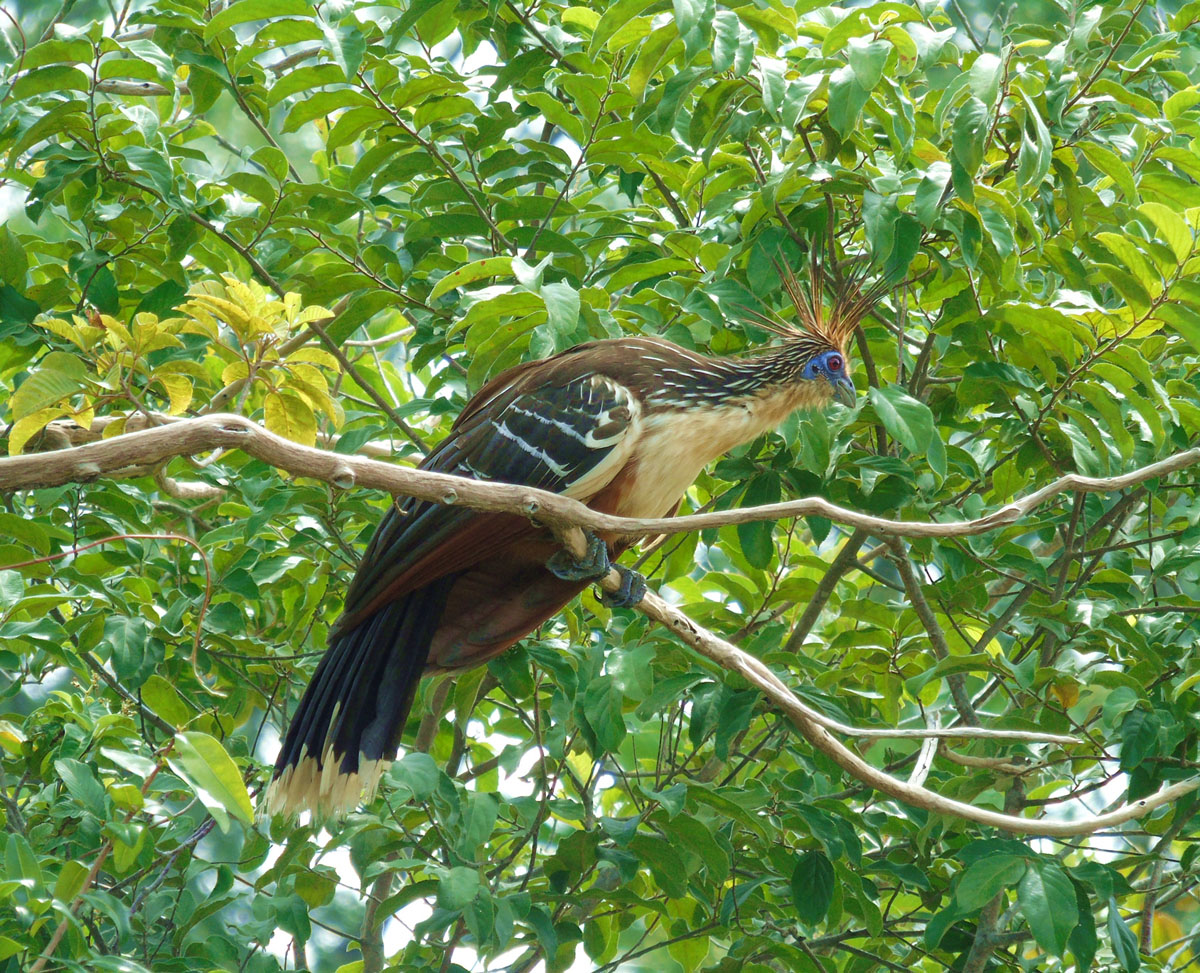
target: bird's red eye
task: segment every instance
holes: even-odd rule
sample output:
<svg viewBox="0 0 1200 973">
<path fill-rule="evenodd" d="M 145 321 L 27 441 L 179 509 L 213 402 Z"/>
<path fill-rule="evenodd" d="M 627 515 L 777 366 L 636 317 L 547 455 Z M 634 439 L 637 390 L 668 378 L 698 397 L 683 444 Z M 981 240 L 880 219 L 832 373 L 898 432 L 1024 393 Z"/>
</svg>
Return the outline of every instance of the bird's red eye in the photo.
<svg viewBox="0 0 1200 973">
<path fill-rule="evenodd" d="M 840 371 L 842 368 L 844 363 L 842 357 L 839 355 L 834 354 L 829 357 L 827 361 L 827 367 L 833 371 Z"/>
</svg>

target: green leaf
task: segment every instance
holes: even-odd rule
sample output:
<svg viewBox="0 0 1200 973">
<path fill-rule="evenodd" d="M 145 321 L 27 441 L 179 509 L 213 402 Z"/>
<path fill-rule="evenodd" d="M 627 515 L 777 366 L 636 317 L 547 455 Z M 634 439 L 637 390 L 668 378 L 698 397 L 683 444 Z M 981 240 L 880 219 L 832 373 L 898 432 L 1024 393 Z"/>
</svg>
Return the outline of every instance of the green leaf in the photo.
<svg viewBox="0 0 1200 973">
<path fill-rule="evenodd" d="M 1154 712 L 1136 708 L 1126 713 L 1121 726 L 1122 741 L 1120 765 L 1121 771 L 1128 772 L 1140 766 L 1146 758 L 1158 755 L 1159 749 L 1158 744 L 1160 728 L 1160 720 Z"/>
<path fill-rule="evenodd" d="M 0 227 L 0 280 L 17 288 L 23 287 L 28 266 L 28 259 L 23 246 L 15 234 L 10 231 L 6 224 Z"/>
<path fill-rule="evenodd" d="M 1120 916 L 1119 906 L 1115 898 L 1108 899 L 1108 909 L 1107 928 L 1114 955 L 1125 973 L 1136 973 L 1140 968 L 1140 958 L 1138 940 Z"/>
<path fill-rule="evenodd" d="M 1156 312 L 1157 316 L 1182 336 L 1192 347 L 1195 351 L 1200 352 L 1200 310 L 1181 304 L 1163 303 Z"/>
<path fill-rule="evenodd" d="M 901 386 L 890 386 L 884 388 L 874 387 L 868 392 L 871 404 L 888 434 L 914 454 L 923 453 L 928 447 L 935 434 L 933 416 L 928 406 L 910 396 Z"/>
<path fill-rule="evenodd" d="M 444 0 L 410 0 L 403 14 L 392 24 L 390 32 L 398 37 L 407 35 L 422 17 L 444 2 Z"/>
<path fill-rule="evenodd" d="M 741 553 L 754 568 L 766 569 L 776 554 L 773 539 L 774 521 L 766 520 L 735 525 Z M 774 473 L 764 473 L 751 480 L 742 499 L 742 506 L 751 507 L 780 502 L 782 487 L 780 476 Z"/>
<path fill-rule="evenodd" d="M 197 731 L 187 731 L 175 735 L 173 748 L 167 759 L 173 772 L 185 781 L 212 815 L 223 832 L 228 833 L 230 815 L 248 827 L 253 825 L 253 811 L 247 790 L 238 769 L 220 742 L 208 734 Z"/>
<path fill-rule="evenodd" d="M 5 851 L 5 877 L 29 880 L 35 887 L 43 885 L 46 880 L 37 857 L 27 839 L 19 833 L 12 833 L 7 836 Z"/>
<path fill-rule="evenodd" d="M 57 404 L 69 398 L 86 387 L 88 382 L 88 372 L 83 362 L 77 356 L 64 352 L 53 351 L 44 356 L 39 363 L 37 370 L 19 386 L 9 401 L 9 408 L 14 419 L 20 419 L 49 406 Z"/>
<path fill-rule="evenodd" d="M 16 606 L 24 592 L 24 578 L 16 571 L 0 570 L 0 611 L 6 611 Z"/>
<path fill-rule="evenodd" d="M 448 870 L 438 879 L 437 902 L 439 907 L 451 911 L 461 910 L 476 897 L 481 887 L 479 872 L 474 868 L 463 866 L 456 866 Z"/>
<path fill-rule="evenodd" d="M 800 921 L 808 925 L 816 925 L 824 919 L 832 902 L 835 888 L 835 875 L 833 865 L 823 851 L 815 849 L 804 852 L 798 859 L 791 874 L 790 885 L 793 905 Z"/>
<path fill-rule="evenodd" d="M 366 48 L 365 36 L 356 19 L 352 16 L 345 18 L 336 26 L 321 19 L 320 27 L 334 61 L 342 70 L 347 80 L 354 80 L 361 64 Z"/>
<path fill-rule="evenodd" d="M 347 88 L 337 90 L 316 92 L 295 103 L 290 109 L 282 127 L 285 133 L 295 132 L 315 119 L 347 108 L 362 107 L 377 109 L 377 105 L 364 95 L 352 89 Z M 241 0 L 242 3 L 256 4 L 259 0 Z"/>
<path fill-rule="evenodd" d="M 150 149 L 138 146 L 126 146 L 120 150 L 120 154 L 128 163 L 132 171 L 146 175 L 151 185 L 164 197 L 172 198 L 176 196 L 171 165 L 163 155 Z"/>
<path fill-rule="evenodd" d="M 461 820 L 456 850 L 467 860 L 474 860 L 479 849 L 491 836 L 497 820 L 499 811 L 499 805 L 494 795 L 472 791 L 467 797 L 466 809 Z"/>
<path fill-rule="evenodd" d="M 39 42 L 24 53 L 21 59 L 20 67 L 28 70 L 48 64 L 57 63 L 89 63 L 93 55 L 92 45 L 84 38 L 76 37 L 67 39 L 53 38 Z"/>
<path fill-rule="evenodd" d="M 681 898 L 687 894 L 688 871 L 678 851 L 666 840 L 649 834 L 639 833 L 629 842 L 629 850 L 639 857 L 649 867 L 654 879 L 662 890 L 671 898 Z"/>
<path fill-rule="evenodd" d="M 989 118 L 989 109 L 980 99 L 971 96 L 959 109 L 955 116 L 952 137 L 952 153 L 954 158 L 968 175 L 972 176 L 976 173 L 983 161 Z"/>
<path fill-rule="evenodd" d="M 1117 259 L 1119 266 L 1131 273 L 1150 298 L 1156 297 L 1161 293 L 1163 286 L 1161 276 L 1152 266 L 1131 238 L 1111 232 L 1097 232 L 1092 237 L 1105 246 Z"/>
<path fill-rule="evenodd" d="M 721 74 L 729 70 L 734 66 L 742 41 L 742 26 L 735 12 L 728 10 L 716 11 L 713 24 L 714 30 L 712 61 L 713 73 Z"/>
<path fill-rule="evenodd" d="M 601 750 L 609 752 L 618 749 L 626 736 L 627 730 L 622 711 L 624 695 L 611 676 L 601 675 L 591 680 L 581 696 L 581 704 L 584 716 L 595 735 L 596 741 Z"/>
<path fill-rule="evenodd" d="M 288 934 L 302 947 L 311 936 L 311 923 L 307 906 L 303 899 L 298 894 L 292 893 L 283 896 L 277 893 L 271 899 L 273 914 L 280 930 Z"/>
<path fill-rule="evenodd" d="M 19 291 L 10 284 L 0 284 L 0 324 L 11 324 L 26 325 L 31 324 L 42 309 L 38 303 L 27 298 Z"/>
<path fill-rule="evenodd" d="M 690 60 L 709 46 L 709 39 L 715 14 L 715 0 L 673 0 L 674 15 L 675 23 L 685 47 L 685 56 Z"/>
<path fill-rule="evenodd" d="M 60 758 L 54 761 L 55 769 L 70 795 L 88 810 L 98 815 L 103 815 L 106 809 L 106 797 L 104 788 L 89 766 L 77 760 L 68 758 Z"/>
<path fill-rule="evenodd" d="M 892 45 L 886 40 L 874 40 L 863 37 L 856 37 L 848 39 L 848 62 L 859 85 L 869 93 L 879 83 L 888 57 L 892 50 Z"/>
<path fill-rule="evenodd" d="M 896 198 L 884 196 L 866 190 L 863 195 L 863 218 L 865 232 L 870 251 L 876 261 L 886 261 L 890 256 L 895 244 L 895 227 L 900 215 Z"/>
<path fill-rule="evenodd" d="M 390 768 L 389 775 L 398 786 L 406 789 L 414 801 L 425 801 L 435 792 L 442 778 L 442 773 L 436 762 L 427 753 L 411 752 L 406 754 Z"/>
<path fill-rule="evenodd" d="M 1007 257 L 1014 253 L 1016 248 L 1015 230 L 999 206 L 995 206 L 985 199 L 979 198 L 976 202 L 980 220 L 998 254 L 1002 258 Z"/>
<path fill-rule="evenodd" d="M 430 293 L 429 300 L 433 301 L 454 289 L 479 280 L 499 276 L 509 276 L 512 272 L 513 258 L 508 255 L 482 259 L 462 266 L 441 278 Z"/>
<path fill-rule="evenodd" d="M 1163 105 L 1163 116 L 1170 121 L 1174 121 L 1181 117 L 1186 111 L 1200 103 L 1200 90 L 1193 87 L 1176 92 L 1166 99 Z"/>
<path fill-rule="evenodd" d="M 945 162 L 935 161 L 929 166 L 916 191 L 913 207 L 915 215 L 926 228 L 931 228 L 941 213 L 942 199 L 951 176 L 951 166 Z"/>
<path fill-rule="evenodd" d="M 1020 93 L 1026 107 L 1026 129 L 1032 124 L 1035 140 L 1031 140 L 1029 136 L 1023 132 L 1021 154 L 1019 161 L 1018 183 L 1024 194 L 1030 194 L 1044 182 L 1051 169 L 1053 146 L 1049 131 L 1037 106 L 1029 95 L 1021 88 Z"/>
<path fill-rule="evenodd" d="M 650 6 L 656 0 L 618 0 L 618 2 L 606 6 L 598 22 L 593 30 L 588 49 L 588 58 L 595 60 L 609 40 L 623 27 Z"/>
<path fill-rule="evenodd" d="M 842 139 L 848 137 L 857 123 L 861 112 L 870 95 L 870 90 L 861 85 L 853 68 L 847 66 L 838 69 L 831 74 L 829 80 L 829 101 L 827 112 L 830 124 Z"/>
<path fill-rule="evenodd" d="M 968 71 L 968 83 L 972 94 L 986 106 L 994 106 L 997 100 L 1004 68 L 1004 61 L 999 57 L 989 52 L 983 52 L 977 56 Z"/>
<path fill-rule="evenodd" d="M 1129 167 L 1115 152 L 1103 145 L 1086 141 L 1079 144 L 1079 149 L 1090 163 L 1110 178 L 1121 191 L 1127 202 L 1135 205 L 1139 202 L 1137 188 Z"/>
<path fill-rule="evenodd" d="M 14 101 L 29 101 L 34 95 L 71 90 L 87 92 L 91 89 L 91 81 L 88 75 L 78 68 L 70 65 L 55 64 L 34 69 L 21 76 L 13 85 L 10 94 Z"/>
<path fill-rule="evenodd" d="M 1193 233 L 1184 218 L 1172 209 L 1158 202 L 1145 202 L 1138 207 L 1139 212 L 1148 217 L 1157 233 L 1158 237 L 1168 244 L 1180 264 L 1187 260 L 1195 251 L 1195 241 Z"/>
<path fill-rule="evenodd" d="M 542 285 L 538 291 L 544 300 L 548 318 L 548 323 L 556 339 L 556 348 L 565 348 L 567 340 L 573 335 L 578 325 L 581 304 L 579 292 L 564 281 Z"/>
<path fill-rule="evenodd" d="M 1043 860 L 1031 861 L 1017 888 L 1017 905 L 1030 928 L 1039 946 L 1048 953 L 1061 958 L 1065 952 L 1069 935 L 1079 922 L 1074 888 L 1068 876 L 1057 863 Z"/>
<path fill-rule="evenodd" d="M 140 616 L 118 615 L 108 615 L 104 620 L 104 637 L 111 644 L 113 666 L 118 678 L 131 689 L 140 687 L 145 678 L 153 671 L 156 661 L 155 654 L 149 651 L 149 622 Z"/>
<path fill-rule="evenodd" d="M 1026 857 L 997 854 L 973 862 L 962 874 L 955 889 L 955 898 L 961 908 L 969 912 L 982 908 L 1004 889 L 1015 886 L 1022 878 L 1026 870 Z"/>
<path fill-rule="evenodd" d="M 1079 973 L 1089 973 L 1098 945 L 1095 922 L 1088 896 L 1081 884 L 1077 882 L 1072 882 L 1074 888 L 1079 921 L 1068 938 L 1068 946 L 1074 958 Z"/>
<path fill-rule="evenodd" d="M 178 727 L 185 725 L 194 715 L 194 711 L 183 700 L 174 686 L 160 675 L 155 673 L 148 676 L 141 686 L 140 693 L 143 702 L 156 714 L 167 722 Z"/>
<path fill-rule="evenodd" d="M 206 45 L 222 30 L 244 23 L 277 17 L 294 16 L 313 17 L 313 8 L 303 0 L 239 0 L 212 17 L 204 29 L 203 38 Z"/>
</svg>

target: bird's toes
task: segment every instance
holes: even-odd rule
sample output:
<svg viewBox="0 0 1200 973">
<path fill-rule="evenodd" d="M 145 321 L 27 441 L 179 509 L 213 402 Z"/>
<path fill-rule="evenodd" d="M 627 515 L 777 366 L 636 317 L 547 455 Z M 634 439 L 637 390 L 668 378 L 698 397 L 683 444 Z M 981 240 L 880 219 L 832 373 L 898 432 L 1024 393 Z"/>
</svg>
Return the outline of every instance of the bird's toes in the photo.
<svg viewBox="0 0 1200 973">
<path fill-rule="evenodd" d="M 607 574 L 611 566 L 606 545 L 599 537 L 587 531 L 588 544 L 586 553 L 583 558 L 577 558 L 565 549 L 560 550 L 550 557 L 546 563 L 547 569 L 559 579 L 571 581 L 584 581 L 597 580 Z"/>
<path fill-rule="evenodd" d="M 621 585 L 617 592 L 603 591 L 601 595 L 602 602 L 610 607 L 617 608 L 626 608 L 635 606 L 643 599 L 648 590 L 646 579 L 641 573 L 634 570 L 620 565 L 615 565 L 616 570 L 621 574 Z"/>
</svg>

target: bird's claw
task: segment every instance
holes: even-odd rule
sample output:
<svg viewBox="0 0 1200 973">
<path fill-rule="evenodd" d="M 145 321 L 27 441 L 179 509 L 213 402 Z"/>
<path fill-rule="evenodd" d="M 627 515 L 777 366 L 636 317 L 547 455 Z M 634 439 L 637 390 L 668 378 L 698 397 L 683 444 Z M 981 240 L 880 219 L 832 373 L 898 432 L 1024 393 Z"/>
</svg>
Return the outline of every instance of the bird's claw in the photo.
<svg viewBox="0 0 1200 973">
<path fill-rule="evenodd" d="M 611 608 L 630 608 L 640 603 L 647 593 L 648 589 L 646 580 L 640 572 L 620 565 L 613 565 L 621 576 L 621 586 L 616 592 L 601 591 L 601 602 Z"/>
<path fill-rule="evenodd" d="M 588 542 L 587 551 L 583 558 L 577 558 L 565 549 L 561 549 L 549 558 L 546 563 L 547 569 L 558 578 L 569 581 L 598 581 L 604 578 L 613 567 L 621 576 L 621 587 L 615 592 L 601 591 L 601 601 L 610 608 L 633 607 L 643 599 L 648 590 L 645 578 L 637 571 L 618 565 L 613 565 L 609 558 L 606 544 L 594 534 L 587 533 Z"/>
<path fill-rule="evenodd" d="M 547 560 L 546 567 L 554 576 L 567 581 L 593 581 L 605 577 L 611 566 L 606 544 L 594 534 L 587 533 L 588 543 L 586 553 L 583 558 L 577 558 L 565 549 L 559 550 Z"/>
</svg>

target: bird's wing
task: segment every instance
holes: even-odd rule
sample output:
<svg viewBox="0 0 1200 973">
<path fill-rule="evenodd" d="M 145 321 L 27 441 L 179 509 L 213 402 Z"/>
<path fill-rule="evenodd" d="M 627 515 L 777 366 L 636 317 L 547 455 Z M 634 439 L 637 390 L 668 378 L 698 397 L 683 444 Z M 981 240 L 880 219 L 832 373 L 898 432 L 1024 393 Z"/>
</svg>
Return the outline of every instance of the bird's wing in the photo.
<svg viewBox="0 0 1200 973">
<path fill-rule="evenodd" d="M 640 427 L 641 406 L 628 387 L 568 358 L 553 369 L 520 369 L 508 382 L 491 382 L 468 404 L 447 438 L 421 463 L 421 469 L 536 487 L 586 501 L 612 480 L 631 455 Z M 351 583 L 340 628 L 355 626 L 383 604 L 446 575 L 473 566 L 534 529 L 527 518 L 511 514 L 492 514 L 406 498 L 392 507 L 381 522 Z"/>
</svg>

